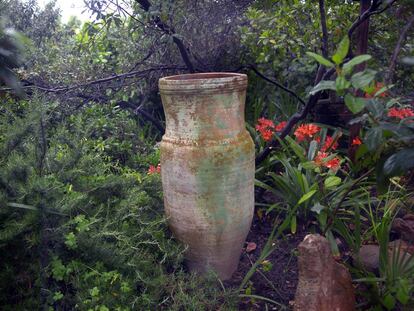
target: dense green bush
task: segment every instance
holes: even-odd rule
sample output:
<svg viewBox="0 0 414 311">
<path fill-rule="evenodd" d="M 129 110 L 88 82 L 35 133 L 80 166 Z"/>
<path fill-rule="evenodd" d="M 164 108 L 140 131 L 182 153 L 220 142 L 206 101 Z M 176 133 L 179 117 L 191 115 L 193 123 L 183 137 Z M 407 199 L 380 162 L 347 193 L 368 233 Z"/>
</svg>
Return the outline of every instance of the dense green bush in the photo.
<svg viewBox="0 0 414 311">
<path fill-rule="evenodd" d="M 110 310 L 152 309 L 157 308 L 178 309 L 184 305 L 193 310 L 214 309 L 225 301 L 219 299 L 222 294 L 217 288 L 214 276 L 206 281 L 183 273 L 183 248 L 173 241 L 168 231 L 163 214 L 159 174 L 147 175 L 148 166 L 158 164 L 158 152 L 154 148 L 151 139 L 142 140 L 142 131 L 134 115 L 109 105 L 104 106 L 94 105 L 82 109 L 68 117 L 62 117 L 58 103 L 48 103 L 40 98 L 30 101 L 3 101 L 1 118 L 0 211 L 0 260 L 4 265 L 0 272 L 0 303 L 3 309 L 36 309 L 42 300 L 53 309 Z M 206 290 L 201 289 L 200 282 L 205 282 Z"/>
</svg>

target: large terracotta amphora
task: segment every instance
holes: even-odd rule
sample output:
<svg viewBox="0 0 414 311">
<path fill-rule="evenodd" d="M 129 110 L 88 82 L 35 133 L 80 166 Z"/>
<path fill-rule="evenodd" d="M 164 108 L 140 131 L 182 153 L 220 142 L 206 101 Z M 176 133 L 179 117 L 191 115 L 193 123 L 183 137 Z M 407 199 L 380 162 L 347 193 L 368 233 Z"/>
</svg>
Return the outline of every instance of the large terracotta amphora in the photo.
<svg viewBox="0 0 414 311">
<path fill-rule="evenodd" d="M 237 268 L 243 245 L 251 225 L 254 207 L 254 143 L 245 128 L 244 112 L 247 82 L 247 76 L 243 74 L 229 73 L 200 73 L 166 77 L 159 80 L 159 87 L 166 118 L 166 131 L 161 143 L 161 170 L 165 209 L 171 231 L 176 238 L 187 246 L 186 255 L 187 265 L 191 271 L 205 272 L 210 269 L 214 270 L 222 280 L 228 279 Z"/>
</svg>

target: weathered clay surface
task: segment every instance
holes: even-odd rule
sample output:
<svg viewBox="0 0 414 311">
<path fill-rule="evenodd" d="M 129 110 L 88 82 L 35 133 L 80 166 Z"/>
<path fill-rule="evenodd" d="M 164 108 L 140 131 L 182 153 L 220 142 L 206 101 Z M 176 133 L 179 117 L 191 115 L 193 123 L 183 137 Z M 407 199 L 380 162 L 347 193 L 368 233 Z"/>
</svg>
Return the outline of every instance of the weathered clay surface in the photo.
<svg viewBox="0 0 414 311">
<path fill-rule="evenodd" d="M 169 221 L 169 225 L 176 238 L 188 246 L 186 254 L 187 263 L 190 270 L 202 272 L 212 269 L 216 271 L 221 279 L 228 279 L 237 268 L 243 245 L 251 224 L 254 206 L 254 143 L 245 128 L 244 111 L 247 81 L 246 75 L 225 73 L 208 73 L 176 76 L 160 79 L 159 86 L 166 118 L 166 131 L 161 143 L 161 169 L 165 211 Z"/>
<path fill-rule="evenodd" d="M 355 310 L 355 302 L 354 289 L 352 285 L 352 280 L 349 271 L 342 265 L 338 263 L 333 259 L 328 241 L 322 236 L 316 234 L 306 235 L 304 240 L 299 246 L 299 281 L 295 297 L 294 310 L 299 311 L 342 311 Z"/>
</svg>

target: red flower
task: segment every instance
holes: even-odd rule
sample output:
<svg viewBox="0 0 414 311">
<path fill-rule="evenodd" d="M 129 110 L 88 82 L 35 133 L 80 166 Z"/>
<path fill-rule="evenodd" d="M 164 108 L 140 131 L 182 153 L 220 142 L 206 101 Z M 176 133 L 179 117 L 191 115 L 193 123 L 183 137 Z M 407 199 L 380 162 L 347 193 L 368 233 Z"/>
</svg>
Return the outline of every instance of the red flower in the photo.
<svg viewBox="0 0 414 311">
<path fill-rule="evenodd" d="M 373 98 L 378 91 L 384 87 L 384 83 L 376 82 L 375 86 L 372 89 L 365 93 L 365 98 Z M 386 97 L 389 95 L 384 91 L 377 96 L 382 97 Z"/>
<path fill-rule="evenodd" d="M 147 172 L 148 175 L 155 174 L 159 174 L 161 171 L 161 165 L 159 164 L 158 163 L 157 167 L 156 167 L 152 165 L 151 164 L 148 170 L 148 174 Z"/>
<path fill-rule="evenodd" d="M 362 143 L 362 142 L 359 137 L 355 137 L 352 141 L 352 145 L 355 146 L 361 145 Z"/>
<path fill-rule="evenodd" d="M 266 141 L 270 141 L 272 137 L 273 133 L 273 131 L 265 129 L 263 130 L 260 131 L 260 132 L 262 136 L 262 138 Z"/>
<path fill-rule="evenodd" d="M 322 166 L 324 163 L 324 161 L 322 161 L 330 155 L 328 153 L 319 151 L 314 160 L 315 164 L 318 166 Z"/>
<path fill-rule="evenodd" d="M 330 155 L 326 152 L 322 152 L 320 150 L 314 160 L 315 164 L 318 166 L 324 166 L 330 169 L 335 170 L 339 169 L 340 165 L 340 159 L 337 157 L 335 157 L 330 160 L 326 161 L 326 157 L 327 159 Z"/>
<path fill-rule="evenodd" d="M 255 128 L 256 128 L 257 131 L 259 131 L 264 140 L 267 141 L 271 140 L 275 126 L 272 120 L 267 119 L 263 118 L 259 118 L 261 119 L 258 119 L 258 123 Z"/>
<path fill-rule="evenodd" d="M 303 124 L 298 127 L 294 133 L 294 134 L 299 142 L 300 142 L 308 138 L 310 139 L 311 138 L 317 133 L 320 131 L 320 127 L 317 126 L 313 124 Z"/>
<path fill-rule="evenodd" d="M 338 146 L 338 142 L 336 140 L 334 143 L 334 139 L 331 136 L 327 135 L 326 137 L 324 146 L 322 146 L 320 150 L 323 152 L 327 151 L 329 149 L 336 150 Z M 319 141 L 317 142 L 320 142 L 320 138 Z"/>
<path fill-rule="evenodd" d="M 259 118 L 258 121 L 258 122 L 260 126 L 274 128 L 274 124 L 272 120 L 267 119 L 263 118 Z"/>
<path fill-rule="evenodd" d="M 410 108 L 400 108 L 392 107 L 388 112 L 388 117 L 394 117 L 400 119 L 404 119 L 408 117 L 413 117 L 414 115 L 414 111 Z"/>
<path fill-rule="evenodd" d="M 283 130 L 287 123 L 286 121 L 283 121 L 281 122 L 277 125 L 274 127 L 276 132 L 281 132 Z"/>
<path fill-rule="evenodd" d="M 340 159 L 336 157 L 330 160 L 325 163 L 325 166 L 330 169 L 335 170 L 339 169 L 340 165 Z"/>
</svg>

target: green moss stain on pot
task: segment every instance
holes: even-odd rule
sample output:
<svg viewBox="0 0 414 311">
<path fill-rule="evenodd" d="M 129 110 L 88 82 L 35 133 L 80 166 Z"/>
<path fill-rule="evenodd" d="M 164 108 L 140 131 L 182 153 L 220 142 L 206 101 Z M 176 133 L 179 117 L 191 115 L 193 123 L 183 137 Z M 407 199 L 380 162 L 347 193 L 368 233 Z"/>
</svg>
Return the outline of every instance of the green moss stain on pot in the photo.
<svg viewBox="0 0 414 311">
<path fill-rule="evenodd" d="M 244 104 L 247 81 L 246 75 L 227 73 L 208 73 L 167 77 L 160 80 L 159 85 L 166 117 L 166 131 L 161 143 L 161 169 L 165 209 L 171 230 L 176 238 L 188 246 L 186 253 L 187 264 L 191 270 L 202 272 L 212 269 L 216 271 L 222 280 L 230 277 L 237 267 L 243 245 L 251 224 L 254 206 L 254 144 L 244 125 Z"/>
</svg>

